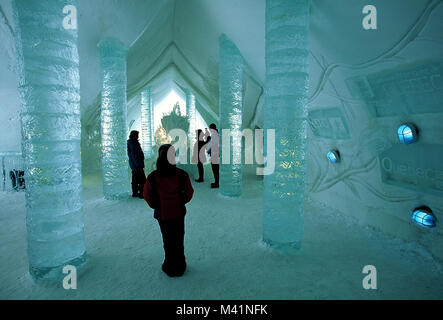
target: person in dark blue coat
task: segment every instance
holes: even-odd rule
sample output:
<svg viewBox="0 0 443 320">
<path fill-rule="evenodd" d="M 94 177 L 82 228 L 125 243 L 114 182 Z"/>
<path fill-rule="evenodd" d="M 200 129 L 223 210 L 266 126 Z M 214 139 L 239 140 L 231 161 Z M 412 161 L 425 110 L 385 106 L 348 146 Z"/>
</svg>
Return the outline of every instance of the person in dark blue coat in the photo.
<svg viewBox="0 0 443 320">
<path fill-rule="evenodd" d="M 129 140 L 127 140 L 127 149 L 129 160 L 129 164 L 132 171 L 132 197 L 136 197 L 143 198 L 143 191 L 144 185 L 146 178 L 144 171 L 144 154 L 142 150 L 141 146 L 138 140 L 139 132 L 135 130 L 130 132 Z"/>
</svg>

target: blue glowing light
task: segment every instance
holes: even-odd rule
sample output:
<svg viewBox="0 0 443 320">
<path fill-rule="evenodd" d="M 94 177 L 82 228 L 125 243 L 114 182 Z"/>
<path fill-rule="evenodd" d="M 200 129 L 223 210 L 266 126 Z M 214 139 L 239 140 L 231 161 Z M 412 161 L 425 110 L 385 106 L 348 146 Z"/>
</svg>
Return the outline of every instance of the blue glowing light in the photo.
<svg viewBox="0 0 443 320">
<path fill-rule="evenodd" d="M 416 141 L 416 130 L 413 125 L 409 124 L 402 124 L 398 129 L 398 136 L 400 143 L 405 144 L 410 144 Z"/>
<path fill-rule="evenodd" d="M 412 221 L 421 227 L 432 228 L 436 226 L 436 217 L 435 217 L 430 209 L 426 207 L 421 207 L 413 210 L 411 217 Z"/>
<path fill-rule="evenodd" d="M 332 163 L 338 163 L 339 161 L 339 157 L 340 159 L 338 151 L 333 150 L 329 150 L 331 151 L 328 151 L 327 156 L 328 160 Z"/>
</svg>

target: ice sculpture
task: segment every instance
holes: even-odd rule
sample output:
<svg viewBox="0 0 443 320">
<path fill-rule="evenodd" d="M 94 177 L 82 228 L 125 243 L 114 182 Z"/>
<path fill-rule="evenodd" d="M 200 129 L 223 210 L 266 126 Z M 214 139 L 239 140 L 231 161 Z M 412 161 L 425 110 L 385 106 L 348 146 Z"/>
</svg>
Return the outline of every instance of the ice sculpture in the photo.
<svg viewBox="0 0 443 320">
<path fill-rule="evenodd" d="M 153 109 L 152 102 L 151 89 L 149 87 L 142 91 L 141 96 L 141 120 L 142 142 L 142 148 L 144 152 L 146 158 L 150 158 L 153 154 L 153 140 L 154 135 L 153 120 Z"/>
<path fill-rule="evenodd" d="M 241 157 L 242 146 L 241 148 L 242 132 L 242 87 L 243 59 L 240 52 L 233 42 L 228 39 L 224 34 L 219 38 L 219 93 L 220 99 L 219 108 L 220 122 L 219 137 L 221 137 L 223 128 L 231 131 L 232 139 L 225 141 L 221 141 L 219 146 L 220 154 L 220 194 L 233 197 L 241 195 L 242 172 Z M 223 163 L 223 143 L 230 143 L 230 148 L 229 163 Z"/>
<path fill-rule="evenodd" d="M 188 134 L 189 140 L 190 154 L 192 154 L 193 150 L 193 145 L 196 140 L 196 135 L 195 130 L 197 129 L 196 126 L 196 115 L 195 96 L 188 89 L 186 92 L 186 115 L 188 116 L 189 120 L 189 136 Z"/>
<path fill-rule="evenodd" d="M 263 230 L 263 238 L 264 242 L 283 251 L 300 252 L 304 228 L 303 221 L 306 165 L 305 162 L 308 91 L 308 68 L 309 0 L 266 0 L 266 71 L 264 121 L 265 129 L 275 129 L 276 144 L 275 149 L 275 173 L 264 177 Z"/>
<path fill-rule="evenodd" d="M 112 38 L 106 38 L 99 42 L 99 47 L 101 71 L 102 91 L 101 119 L 102 141 L 102 160 L 103 192 L 106 199 L 123 199 L 129 197 L 129 187 L 128 160 L 126 142 L 127 138 L 126 123 L 127 112 L 126 97 L 126 50 L 123 44 L 119 40 Z"/>
<path fill-rule="evenodd" d="M 62 270 L 65 265 L 81 266 L 86 260 L 82 207 L 81 162 L 80 153 L 80 98 L 79 59 L 77 45 L 77 29 L 64 29 L 62 22 L 64 18 L 63 9 L 67 4 L 78 5 L 76 0 L 22 0 L 13 2 L 13 8 L 18 62 L 19 86 L 21 102 L 22 150 L 25 166 L 26 196 L 26 216 L 29 268 L 30 273 L 34 280 L 55 280 L 63 276 Z"/>
</svg>

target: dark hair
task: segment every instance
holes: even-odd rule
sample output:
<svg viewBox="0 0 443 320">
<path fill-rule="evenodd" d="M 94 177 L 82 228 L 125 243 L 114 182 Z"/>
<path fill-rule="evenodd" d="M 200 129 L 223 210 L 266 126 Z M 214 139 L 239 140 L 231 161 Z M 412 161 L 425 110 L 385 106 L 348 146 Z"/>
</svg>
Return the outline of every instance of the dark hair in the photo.
<svg viewBox="0 0 443 320">
<path fill-rule="evenodd" d="M 168 144 L 161 145 L 158 151 L 158 158 L 156 164 L 158 173 L 162 176 L 168 176 L 175 175 L 176 171 L 175 156 L 175 149 L 172 145 Z M 171 161 L 168 160 L 168 154 L 170 155 Z"/>
<path fill-rule="evenodd" d="M 213 123 L 212 122 L 209 126 L 210 129 L 212 129 L 216 130 L 217 129 L 215 124 Z"/>
<path fill-rule="evenodd" d="M 196 132 L 197 136 L 197 140 L 200 140 L 201 135 L 203 131 L 201 129 L 197 129 Z"/>
<path fill-rule="evenodd" d="M 130 134 L 129 139 L 133 140 L 137 140 L 139 135 L 139 131 L 135 130 L 131 131 Z"/>
</svg>

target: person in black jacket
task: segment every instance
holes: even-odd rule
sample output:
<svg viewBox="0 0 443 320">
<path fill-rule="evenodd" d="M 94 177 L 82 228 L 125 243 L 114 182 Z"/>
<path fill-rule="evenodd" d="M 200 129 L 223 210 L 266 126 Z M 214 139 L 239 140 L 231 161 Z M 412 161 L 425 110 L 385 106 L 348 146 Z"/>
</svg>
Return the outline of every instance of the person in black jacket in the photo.
<svg viewBox="0 0 443 320">
<path fill-rule="evenodd" d="M 158 152 L 157 169 L 149 174 L 144 187 L 144 198 L 150 207 L 154 209 L 154 218 L 158 221 L 162 235 L 165 255 L 164 261 L 162 265 L 162 269 L 169 277 L 178 277 L 183 275 L 187 267 L 186 259 L 184 251 L 185 220 L 186 212 L 186 205 L 192 198 L 194 191 L 188 174 L 183 170 L 176 167 L 175 158 L 175 148 L 169 144 L 165 144 L 160 147 Z"/>
<path fill-rule="evenodd" d="M 136 197 L 143 198 L 143 189 L 146 178 L 144 171 L 144 154 L 142 150 L 141 146 L 138 140 L 139 135 L 138 131 L 133 130 L 130 134 L 129 140 L 127 140 L 127 150 L 129 159 L 129 163 L 132 171 L 132 197 Z"/>
<path fill-rule="evenodd" d="M 204 140 L 203 132 L 201 129 L 197 129 L 199 130 L 196 130 L 196 141 L 194 145 L 193 163 L 197 163 L 199 177 L 194 181 L 199 182 L 204 182 L 204 172 L 203 161 L 205 157 L 204 151 L 202 152 L 202 148 L 204 150 L 204 147 L 206 142 Z"/>
</svg>

